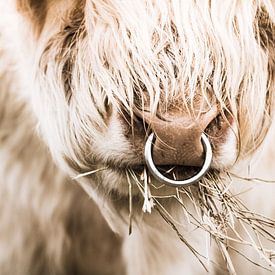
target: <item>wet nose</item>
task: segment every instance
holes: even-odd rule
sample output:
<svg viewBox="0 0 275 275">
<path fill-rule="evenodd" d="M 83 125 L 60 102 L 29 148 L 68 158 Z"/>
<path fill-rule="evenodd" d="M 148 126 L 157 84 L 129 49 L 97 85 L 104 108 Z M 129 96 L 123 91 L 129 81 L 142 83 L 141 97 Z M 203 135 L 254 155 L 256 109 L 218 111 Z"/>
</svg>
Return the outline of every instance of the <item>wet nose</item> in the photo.
<svg viewBox="0 0 275 275">
<path fill-rule="evenodd" d="M 152 131 L 156 137 L 152 153 L 155 165 L 172 165 L 195 166 L 201 166 L 204 161 L 204 150 L 201 139 L 202 134 L 211 122 L 218 114 L 217 108 L 213 108 L 208 111 L 200 115 L 199 118 L 194 118 L 190 115 L 175 115 L 163 117 L 153 117 L 148 113 L 143 113 L 143 118 L 146 123 L 150 125 Z"/>
</svg>

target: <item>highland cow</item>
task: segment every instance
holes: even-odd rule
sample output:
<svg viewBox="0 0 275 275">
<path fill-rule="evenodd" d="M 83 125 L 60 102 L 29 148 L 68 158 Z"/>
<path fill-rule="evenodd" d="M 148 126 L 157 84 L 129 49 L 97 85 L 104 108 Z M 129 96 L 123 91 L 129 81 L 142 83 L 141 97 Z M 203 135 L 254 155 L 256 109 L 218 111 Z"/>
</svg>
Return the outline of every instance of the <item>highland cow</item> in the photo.
<svg viewBox="0 0 275 275">
<path fill-rule="evenodd" d="M 0 218 L 0 275 L 71 274 L 167 275 L 172 274 L 246 274 L 248 269 L 251 274 L 266 274 L 267 270 L 275 272 L 275 193 L 274 104 L 275 80 L 275 2 L 271 0 L 244 1 L 220 0 L 140 0 L 74 0 L 68 1 L 2 0 L 0 4 L 0 176 L 1 203 Z"/>
</svg>

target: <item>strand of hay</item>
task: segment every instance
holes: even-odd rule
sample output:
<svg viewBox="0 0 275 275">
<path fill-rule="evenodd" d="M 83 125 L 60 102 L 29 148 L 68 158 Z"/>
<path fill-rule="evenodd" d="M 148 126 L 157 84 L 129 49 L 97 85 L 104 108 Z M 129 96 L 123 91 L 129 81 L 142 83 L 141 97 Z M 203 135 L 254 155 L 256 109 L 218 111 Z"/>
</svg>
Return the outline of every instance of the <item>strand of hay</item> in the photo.
<svg viewBox="0 0 275 275">
<path fill-rule="evenodd" d="M 203 260 L 212 261 L 204 255 L 201 255 L 180 233 L 177 227 L 182 225 L 165 208 L 161 202 L 170 199 L 175 200 L 182 208 L 187 221 L 192 224 L 208 233 L 217 245 L 227 264 L 227 269 L 230 274 L 236 274 L 236 273 L 229 251 L 234 252 L 240 255 L 253 264 L 269 271 L 273 270 L 251 259 L 240 249 L 236 245 L 244 247 L 250 247 L 258 253 L 260 259 L 264 259 L 269 266 L 274 268 L 275 250 L 263 246 L 263 240 L 268 240 L 274 247 L 275 243 L 275 221 L 262 215 L 250 211 L 238 197 L 243 193 L 235 194 L 231 193 L 230 188 L 233 183 L 232 177 L 241 178 L 235 175 L 227 173 L 227 180 L 222 179 L 218 173 L 209 175 L 202 181 L 193 187 L 181 188 L 175 188 L 175 194 L 160 196 L 148 195 L 148 182 L 150 182 L 150 177 L 146 170 L 139 179 L 133 171 L 128 172 L 144 197 L 144 204 L 149 204 L 151 208 L 155 208 L 161 216 L 171 227 L 175 231 L 179 238 L 190 250 L 197 258 L 207 271 L 206 265 Z M 188 210 L 184 203 L 188 198 L 195 210 L 195 216 L 189 208 Z M 242 180 L 275 183 L 275 182 L 249 178 L 242 178 Z M 243 235 L 239 234 L 237 227 L 242 227 Z M 150 184 L 153 189 L 155 185 Z"/>
<path fill-rule="evenodd" d="M 165 188 L 166 185 L 156 186 L 152 183 L 146 167 L 143 173 L 139 176 L 131 169 L 126 170 L 126 174 L 129 190 L 129 235 L 132 231 L 133 209 L 132 191 L 133 185 L 137 186 L 144 199 L 142 211 L 150 213 L 155 209 L 164 220 L 175 232 L 179 238 L 179 240 L 185 244 L 195 256 L 207 272 L 207 263 L 218 264 L 212 261 L 207 255 L 203 255 L 189 242 L 184 237 L 177 228 L 183 225 L 165 208 L 165 201 L 169 200 L 173 200 L 181 206 L 184 215 L 187 222 L 205 231 L 217 245 L 227 265 L 228 272 L 233 275 L 236 273 L 229 251 L 238 254 L 251 263 L 268 271 L 273 271 L 268 267 L 275 268 L 275 249 L 265 247 L 262 240 L 266 240 L 275 248 L 275 221 L 272 219 L 251 211 L 246 206 L 239 198 L 242 193 L 234 194 L 230 191 L 233 182 L 233 178 L 241 179 L 248 182 L 254 182 L 275 183 L 275 181 L 265 180 L 257 178 L 243 178 L 233 174 L 226 173 L 226 179 L 222 179 L 218 173 L 212 173 L 207 175 L 204 179 L 194 186 L 188 187 L 175 188 L 173 194 L 163 196 L 155 195 L 151 192 L 151 188 L 156 189 Z M 255 261 L 248 256 L 239 247 L 244 248 L 249 247 L 255 250 L 259 254 L 259 259 L 263 259 L 267 264 L 267 266 Z M 108 169 L 104 167 L 85 173 L 81 174 L 73 179 L 77 179 Z M 193 209 L 187 208 L 187 199 L 191 202 Z M 238 227 L 242 229 L 242 236 L 239 232 Z"/>
<path fill-rule="evenodd" d="M 101 167 L 103 168 L 99 168 L 94 170 L 79 174 L 75 177 L 73 177 L 73 180 L 76 180 L 83 177 L 89 176 L 98 172 L 108 169 L 108 167 Z"/>
</svg>

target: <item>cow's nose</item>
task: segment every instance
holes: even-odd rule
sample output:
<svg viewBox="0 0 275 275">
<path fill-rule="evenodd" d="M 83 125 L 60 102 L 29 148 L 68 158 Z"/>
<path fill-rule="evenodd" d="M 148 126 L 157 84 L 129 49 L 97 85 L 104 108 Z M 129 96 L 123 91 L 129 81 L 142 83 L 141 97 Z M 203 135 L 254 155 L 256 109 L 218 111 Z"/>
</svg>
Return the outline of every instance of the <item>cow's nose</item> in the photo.
<svg viewBox="0 0 275 275">
<path fill-rule="evenodd" d="M 152 131 L 155 135 L 155 139 L 152 154 L 155 165 L 172 165 L 195 166 L 201 166 L 204 161 L 204 150 L 201 138 L 202 138 L 202 134 L 214 118 L 219 114 L 216 108 L 213 108 L 208 111 L 200 115 L 199 118 L 193 118 L 189 115 L 175 115 L 163 117 L 153 117 L 148 113 L 143 113 L 143 120 L 150 125 Z"/>
</svg>

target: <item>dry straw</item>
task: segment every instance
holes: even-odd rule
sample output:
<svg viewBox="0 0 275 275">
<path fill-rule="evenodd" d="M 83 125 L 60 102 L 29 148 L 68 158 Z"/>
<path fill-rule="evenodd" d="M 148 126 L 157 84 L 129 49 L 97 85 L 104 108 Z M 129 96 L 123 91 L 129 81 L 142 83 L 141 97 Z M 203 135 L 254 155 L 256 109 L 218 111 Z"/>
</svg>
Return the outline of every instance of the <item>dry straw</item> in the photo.
<svg viewBox="0 0 275 275">
<path fill-rule="evenodd" d="M 207 263 L 211 261 L 207 255 L 203 255 L 193 247 L 193 245 L 185 239 L 178 229 L 180 225 L 178 221 L 171 215 L 165 207 L 165 200 L 173 200 L 183 208 L 187 221 L 194 226 L 203 230 L 208 233 L 210 238 L 215 241 L 227 265 L 228 272 L 231 274 L 236 274 L 235 268 L 231 259 L 232 252 L 238 254 L 253 264 L 268 270 L 275 267 L 275 249 L 270 249 L 264 246 L 262 243 L 268 241 L 271 246 L 275 247 L 275 221 L 262 215 L 250 211 L 240 199 L 240 194 L 233 194 L 230 190 L 235 178 L 241 177 L 228 173 L 225 174 L 226 180 L 221 178 L 218 173 L 211 173 L 195 186 L 191 187 L 175 189 L 175 194 L 168 196 L 155 196 L 151 194 L 150 188 L 156 188 L 150 182 L 150 177 L 145 168 L 144 172 L 140 178 L 131 170 L 128 171 L 128 179 L 132 178 L 135 183 L 144 197 L 144 202 L 143 211 L 151 213 L 153 207 L 160 215 L 171 227 L 175 231 L 179 238 L 190 250 L 197 258 L 207 271 Z M 258 259 L 263 259 L 267 265 L 257 262 L 246 255 L 247 247 L 254 249 L 259 255 Z M 241 178 L 243 180 L 249 181 L 268 182 L 257 178 Z M 191 209 L 186 207 L 186 198 L 190 201 L 192 206 L 195 210 L 196 215 Z M 269 180 L 268 183 L 275 183 Z M 239 233 L 241 227 L 242 234 Z"/>
<path fill-rule="evenodd" d="M 228 172 L 223 176 L 227 178 L 222 178 L 219 173 L 212 173 L 207 175 L 204 179 L 194 186 L 183 188 L 175 188 L 175 193 L 171 195 L 152 195 L 151 188 L 158 189 L 165 188 L 164 185 L 157 187 L 151 183 L 150 176 L 145 168 L 142 174 L 138 176 L 132 169 L 125 170 L 129 188 L 129 235 L 132 231 L 133 209 L 133 194 L 132 190 L 135 184 L 145 200 L 141 209 L 149 214 L 156 210 L 164 220 L 175 232 L 179 238 L 191 251 L 206 270 L 208 262 L 218 265 L 210 259 L 208 255 L 203 255 L 188 241 L 183 236 L 178 228 L 182 225 L 165 207 L 165 201 L 169 201 L 174 200 L 178 205 L 182 207 L 187 222 L 204 231 L 209 234 L 209 238 L 215 242 L 221 253 L 227 265 L 227 269 L 230 274 L 236 274 L 233 262 L 231 258 L 232 253 L 238 254 L 253 264 L 269 271 L 275 267 L 275 249 L 267 248 L 263 243 L 269 243 L 269 247 L 275 247 L 275 221 L 269 218 L 249 210 L 245 205 L 240 198 L 241 194 L 232 194 L 231 187 L 234 183 L 234 179 L 239 179 L 250 182 L 265 182 L 270 184 L 275 183 L 275 181 L 267 181 L 257 178 L 243 178 Z M 247 248 L 251 248 L 255 250 L 259 256 L 258 260 L 264 260 L 264 262 L 258 262 L 248 256 Z M 102 171 L 109 168 L 105 167 L 79 175 L 75 179 L 88 176 Z M 193 210 L 188 206 L 187 199 L 191 203 Z"/>
</svg>

